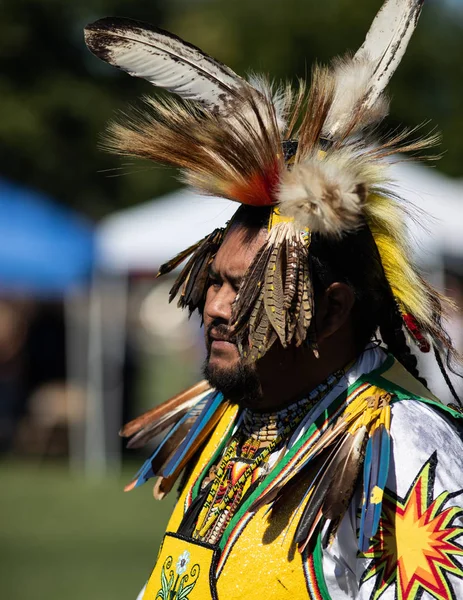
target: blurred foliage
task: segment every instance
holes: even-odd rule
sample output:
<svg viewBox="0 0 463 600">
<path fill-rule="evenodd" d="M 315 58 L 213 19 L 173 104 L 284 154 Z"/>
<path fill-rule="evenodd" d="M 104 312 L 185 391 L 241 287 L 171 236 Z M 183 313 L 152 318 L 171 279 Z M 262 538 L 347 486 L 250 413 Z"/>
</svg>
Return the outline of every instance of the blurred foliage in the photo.
<svg viewBox="0 0 463 600">
<path fill-rule="evenodd" d="M 153 500 L 150 484 L 126 495 L 122 490 L 139 466 L 127 467 L 121 477 L 107 478 L 100 482 L 91 482 L 70 475 L 66 464 L 27 464 L 15 462 L 2 462 L 0 466 L 2 493 L 0 497 L 0 511 L 4 516 L 0 533 L 1 595 L 5 600 L 45 599 L 50 600 L 80 600 L 135 599 L 151 572 L 175 498 L 175 494 L 160 503 Z"/>
<path fill-rule="evenodd" d="M 326 0 L 319 2 L 304 0 L 168 0 L 130 2 L 121 0 L 82 0 L 76 3 L 65 0 L 4 0 L 0 5 L 0 151 L 2 158 L 1 175 L 40 189 L 96 218 L 112 210 L 148 199 L 177 185 L 171 171 L 106 155 L 97 148 L 98 139 L 108 119 L 144 93 L 152 91 L 148 83 L 133 79 L 101 63 L 86 50 L 81 30 L 85 24 L 103 16 L 120 15 L 150 21 L 187 39 L 241 73 L 251 70 L 267 72 L 276 79 L 308 77 L 313 60 L 327 61 L 334 55 L 359 47 L 372 18 L 380 5 L 380 0 Z M 411 127 L 428 120 L 444 133 L 443 156 L 438 168 L 453 176 L 462 176 L 460 157 L 463 153 L 463 113 L 460 109 L 463 97 L 463 20 L 461 10 L 437 0 L 428 0 L 420 24 L 405 59 L 390 86 L 393 103 L 389 125 L 394 127 L 401 123 Z"/>
</svg>

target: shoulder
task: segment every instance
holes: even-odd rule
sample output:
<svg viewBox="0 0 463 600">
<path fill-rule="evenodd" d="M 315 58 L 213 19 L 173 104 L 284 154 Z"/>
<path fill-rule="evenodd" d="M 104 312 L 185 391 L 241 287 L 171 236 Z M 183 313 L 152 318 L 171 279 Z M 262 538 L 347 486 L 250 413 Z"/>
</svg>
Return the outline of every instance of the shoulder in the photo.
<svg viewBox="0 0 463 600">
<path fill-rule="evenodd" d="M 369 383 L 389 393 L 393 398 L 391 409 L 390 433 L 391 437 L 391 461 L 388 484 L 396 485 L 399 490 L 410 481 L 410 476 L 415 473 L 434 455 L 441 472 L 451 473 L 457 471 L 456 478 L 460 479 L 459 484 L 463 488 L 463 471 L 461 467 L 463 454 L 463 419 L 461 415 L 445 406 L 398 362 L 390 355 L 380 368 L 366 376 Z"/>
<path fill-rule="evenodd" d="M 454 418 L 450 413 L 445 412 L 445 407 L 441 408 L 416 399 L 404 399 L 392 405 L 391 416 L 391 465 L 388 481 L 388 487 L 394 487 L 399 493 L 404 491 L 430 460 L 433 469 L 443 488 L 455 491 L 463 487 L 463 472 L 462 468 L 463 446 L 463 420 Z"/>
<path fill-rule="evenodd" d="M 430 404 L 422 400 L 411 398 L 392 403 L 391 412 L 391 435 L 396 444 L 408 446 L 413 444 L 420 448 L 434 447 L 438 449 L 449 444 L 449 451 L 462 444 L 463 419 L 456 418 L 446 409 L 445 405 Z"/>
</svg>

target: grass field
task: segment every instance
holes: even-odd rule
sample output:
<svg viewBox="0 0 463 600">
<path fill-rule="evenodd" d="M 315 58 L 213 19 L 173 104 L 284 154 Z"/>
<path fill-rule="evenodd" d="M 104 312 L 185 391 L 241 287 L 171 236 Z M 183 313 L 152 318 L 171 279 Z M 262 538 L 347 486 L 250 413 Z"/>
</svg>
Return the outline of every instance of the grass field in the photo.
<svg viewBox="0 0 463 600">
<path fill-rule="evenodd" d="M 0 496 L 0 599 L 6 600 L 134 600 L 151 571 L 174 499 L 157 502 L 152 499 L 150 484 L 129 493 L 122 493 L 122 486 L 128 482 L 136 469 L 136 465 L 125 469 L 121 477 L 92 483 L 69 475 L 66 465 L 55 464 L 35 465 L 4 461 L 0 466 L 1 491 Z"/>
</svg>

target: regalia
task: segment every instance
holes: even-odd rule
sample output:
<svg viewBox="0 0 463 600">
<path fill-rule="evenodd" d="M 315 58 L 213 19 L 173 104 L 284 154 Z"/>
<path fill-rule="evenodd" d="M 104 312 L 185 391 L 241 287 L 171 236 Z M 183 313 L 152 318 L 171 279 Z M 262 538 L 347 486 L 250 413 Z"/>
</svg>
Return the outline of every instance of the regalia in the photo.
<svg viewBox="0 0 463 600">
<path fill-rule="evenodd" d="M 434 146 L 439 136 L 419 137 L 415 128 L 383 136 L 374 135 L 388 112 L 387 84 L 402 59 L 421 12 L 423 0 L 386 0 L 357 53 L 313 67 L 310 84 L 276 86 L 263 77 L 242 78 L 200 49 L 159 28 L 129 19 L 105 18 L 85 27 L 86 42 L 91 51 L 106 62 L 170 92 L 175 96 L 147 97 L 142 106 L 110 125 L 104 144 L 112 151 L 180 168 L 182 180 L 202 193 L 227 198 L 240 204 L 268 210 L 268 237 L 244 276 L 232 307 L 231 327 L 243 361 L 258 361 L 275 343 L 286 347 L 308 345 L 317 356 L 317 339 L 313 324 L 314 297 L 310 258 L 315 239 L 339 240 L 362 227 L 372 239 L 384 293 L 395 328 L 405 333 L 422 353 L 432 350 L 454 394 L 444 363 L 456 355 L 442 324 L 450 302 L 425 281 L 412 262 L 403 221 L 408 209 L 392 185 L 388 171 L 389 160 Z M 274 425 L 278 433 L 254 454 L 251 422 L 244 460 L 232 462 L 234 437 L 246 423 L 246 413 L 203 381 L 128 424 L 122 431 L 134 447 L 155 439 L 155 450 L 126 489 L 132 489 L 156 476 L 154 494 L 159 499 L 169 492 L 187 468 L 180 496 L 144 598 L 297 598 L 304 588 L 311 598 L 329 598 L 320 568 L 321 549 L 333 538 L 357 491 L 361 489 L 358 540 L 358 552 L 367 552 L 378 531 L 391 454 L 391 417 L 394 405 L 410 399 L 433 406 L 459 420 L 460 411 L 444 407 L 390 355 L 382 365 L 339 389 L 353 365 L 331 376 L 304 404 L 296 405 Z M 205 237 L 161 267 L 160 276 L 182 267 L 169 295 L 183 308 L 202 311 L 210 281 L 209 268 L 231 224 Z M 252 587 L 256 571 L 269 574 L 272 561 L 279 565 L 272 576 L 261 578 L 263 589 Z M 294 443 L 286 443 L 297 431 L 302 432 Z"/>
</svg>

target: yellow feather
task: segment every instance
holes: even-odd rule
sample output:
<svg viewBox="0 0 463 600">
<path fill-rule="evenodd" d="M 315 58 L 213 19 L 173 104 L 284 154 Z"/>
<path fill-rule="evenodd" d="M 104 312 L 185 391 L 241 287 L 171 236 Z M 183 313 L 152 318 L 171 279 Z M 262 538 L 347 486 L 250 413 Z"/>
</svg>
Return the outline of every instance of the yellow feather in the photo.
<svg viewBox="0 0 463 600">
<path fill-rule="evenodd" d="M 411 253 L 406 242 L 404 215 L 404 209 L 393 199 L 379 195 L 371 194 L 368 198 L 365 208 L 367 222 L 375 240 L 387 279 L 394 295 L 405 311 L 414 315 L 419 321 L 428 326 L 432 326 L 433 317 L 432 313 L 433 309 L 429 295 L 429 291 L 409 258 Z"/>
</svg>

